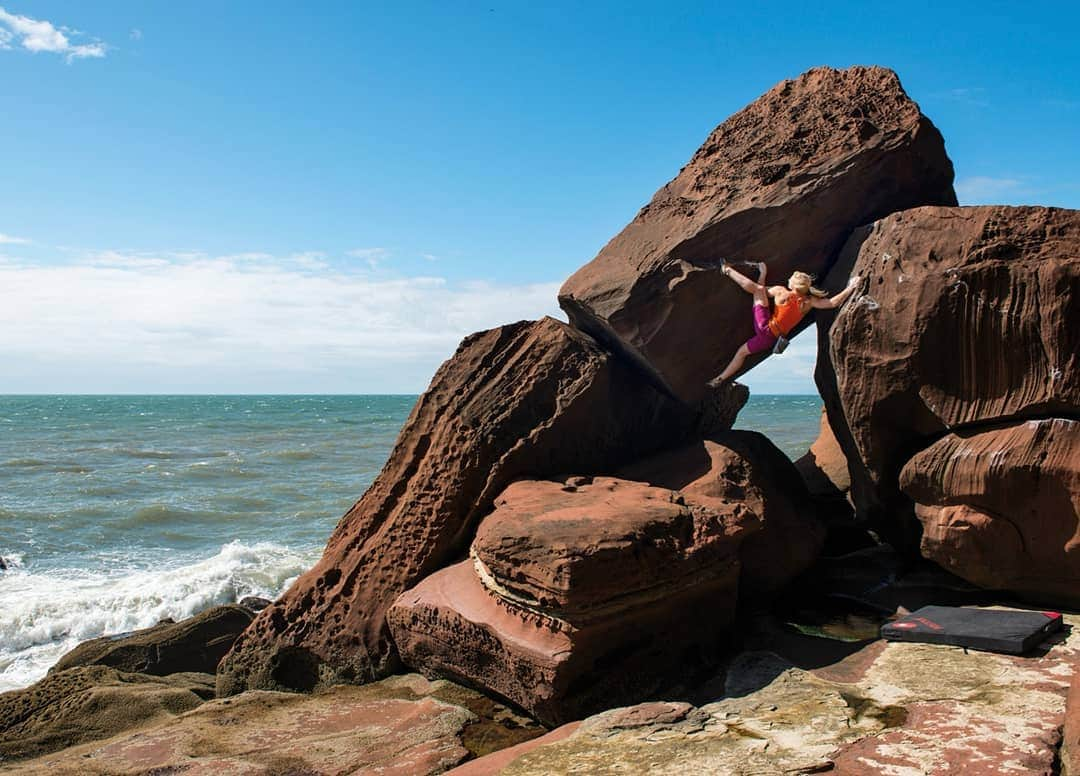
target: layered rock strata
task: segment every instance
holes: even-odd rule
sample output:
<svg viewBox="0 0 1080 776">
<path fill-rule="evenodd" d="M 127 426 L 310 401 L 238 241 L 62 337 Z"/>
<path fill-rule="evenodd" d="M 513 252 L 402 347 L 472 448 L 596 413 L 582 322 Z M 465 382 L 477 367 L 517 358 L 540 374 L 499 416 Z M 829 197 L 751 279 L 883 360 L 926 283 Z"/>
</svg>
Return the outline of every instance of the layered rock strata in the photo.
<svg viewBox="0 0 1080 776">
<path fill-rule="evenodd" d="M 518 323 L 471 335 L 440 369 L 412 411 L 382 472 L 357 504 L 341 519 L 319 563 L 272 605 L 260 613 L 219 667 L 219 694 L 231 694 L 246 688 L 303 690 L 343 681 L 364 681 L 393 671 L 398 660 L 386 627 L 385 612 L 396 596 L 465 552 L 480 516 L 490 510 L 493 499 L 515 478 L 573 472 L 585 474 L 604 472 L 686 438 L 697 427 L 698 413 L 669 396 L 587 336 L 551 318 Z"/>
<path fill-rule="evenodd" d="M 892 215 L 856 232 L 847 243 L 834 270 L 837 280 L 851 273 L 863 276 L 863 288 L 842 309 L 819 320 L 818 386 L 825 401 L 831 426 L 846 456 L 852 479 L 852 496 L 858 512 L 898 545 L 917 546 L 919 535 L 910 500 L 899 491 L 899 472 L 912 456 L 946 434 L 961 434 L 1030 419 L 1079 418 L 1080 410 L 1080 211 L 1035 207 L 920 208 Z M 1007 472 L 993 468 L 991 477 L 1005 477 Z"/>
<path fill-rule="evenodd" d="M 565 282 L 558 296 L 572 323 L 634 359 L 678 395 L 693 402 L 752 332 L 749 297 L 720 273 L 715 259 L 766 260 L 771 282 L 784 282 L 793 269 L 824 274 L 853 228 L 898 210 L 926 204 L 955 205 L 953 170 L 940 133 L 904 91 L 895 73 L 880 67 L 855 67 L 845 70 L 817 68 L 780 84 L 718 126 L 685 166 L 594 259 Z"/>
<path fill-rule="evenodd" d="M 1057 606 L 1080 607 L 1080 420 L 1053 419 L 1028 421 L 979 432 L 949 434 L 915 455 L 903 468 L 900 479 L 902 489 L 915 503 L 915 512 L 923 527 L 921 554 L 958 575 L 985 588 L 1010 591 Z"/>
<path fill-rule="evenodd" d="M 746 518 L 754 519 L 741 504 L 728 504 L 725 513 L 687 503 L 676 491 L 604 476 L 564 482 L 522 481 L 509 486 L 482 524 L 467 561 L 435 573 L 397 599 L 388 616 L 394 639 L 406 663 L 422 672 L 459 678 L 500 694 L 548 724 L 558 724 L 619 702 L 646 697 L 716 652 L 733 617 L 738 583 L 737 550 Z"/>
</svg>

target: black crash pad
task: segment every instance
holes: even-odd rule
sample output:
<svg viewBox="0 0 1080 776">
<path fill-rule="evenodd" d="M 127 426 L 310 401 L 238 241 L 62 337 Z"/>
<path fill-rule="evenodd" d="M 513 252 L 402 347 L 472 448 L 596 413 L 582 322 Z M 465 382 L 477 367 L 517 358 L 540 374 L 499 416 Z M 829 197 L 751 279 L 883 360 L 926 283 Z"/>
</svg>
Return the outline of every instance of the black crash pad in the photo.
<svg viewBox="0 0 1080 776">
<path fill-rule="evenodd" d="M 1047 635 L 1062 628 L 1062 615 L 1056 612 L 982 609 L 938 606 L 925 606 L 908 615 L 881 628 L 882 637 L 891 641 L 919 642 L 967 647 L 980 650 L 1017 654 L 1021 654 L 1038 645 Z"/>
</svg>

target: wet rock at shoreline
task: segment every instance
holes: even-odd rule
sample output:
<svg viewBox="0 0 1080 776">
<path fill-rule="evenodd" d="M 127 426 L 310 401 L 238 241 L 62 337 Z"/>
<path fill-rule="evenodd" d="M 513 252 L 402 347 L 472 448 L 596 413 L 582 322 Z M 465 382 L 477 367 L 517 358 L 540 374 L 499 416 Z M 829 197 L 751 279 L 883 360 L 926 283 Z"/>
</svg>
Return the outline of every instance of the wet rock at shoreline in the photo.
<svg viewBox="0 0 1080 776">
<path fill-rule="evenodd" d="M 246 609 L 254 613 L 261 611 L 274 603 L 269 599 L 256 596 L 248 596 L 241 598 L 238 602 L 238 606 Z"/>
<path fill-rule="evenodd" d="M 783 283 L 794 269 L 824 274 L 853 228 L 899 210 L 926 204 L 955 205 L 952 164 L 946 155 L 941 134 L 904 91 L 895 73 L 881 67 L 854 67 L 842 70 L 820 67 L 781 83 L 718 126 L 685 166 L 596 257 L 566 281 L 558 296 L 572 323 L 626 354 L 687 401 L 696 401 L 752 331 L 749 298 L 718 271 L 717 258 L 768 262 L 770 282 Z"/>
<path fill-rule="evenodd" d="M 177 623 L 168 620 L 151 627 L 127 634 L 107 636 L 83 642 L 60 658 L 50 670 L 50 674 L 78 666 L 99 665 L 109 666 L 127 672 L 162 676 L 182 672 L 214 673 L 219 662 L 239 635 L 252 622 L 252 612 L 238 605 L 226 605 L 213 608 Z"/>
<path fill-rule="evenodd" d="M 384 469 L 359 502 L 341 519 L 320 561 L 242 634 L 219 668 L 219 694 L 229 695 L 247 688 L 306 690 L 336 682 L 367 681 L 393 671 L 399 662 L 385 623 L 385 612 L 396 596 L 465 552 L 481 516 L 490 510 L 493 499 L 516 477 L 600 473 L 687 438 L 699 422 L 698 412 L 665 394 L 633 368 L 608 353 L 591 338 L 552 318 L 522 322 L 471 335 L 441 368 L 411 414 Z"/>
</svg>

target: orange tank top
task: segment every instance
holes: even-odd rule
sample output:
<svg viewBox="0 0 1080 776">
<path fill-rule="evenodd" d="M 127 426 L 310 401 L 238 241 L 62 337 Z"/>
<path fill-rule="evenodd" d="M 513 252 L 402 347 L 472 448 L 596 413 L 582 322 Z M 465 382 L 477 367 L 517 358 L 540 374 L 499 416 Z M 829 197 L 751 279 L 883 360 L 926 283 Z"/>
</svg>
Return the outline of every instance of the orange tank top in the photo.
<svg viewBox="0 0 1080 776">
<path fill-rule="evenodd" d="M 798 293 L 792 292 L 788 296 L 784 303 L 776 305 L 774 312 L 768 323 L 768 327 L 775 337 L 786 336 L 801 320 L 805 314 L 801 303 L 802 299 Z"/>
</svg>

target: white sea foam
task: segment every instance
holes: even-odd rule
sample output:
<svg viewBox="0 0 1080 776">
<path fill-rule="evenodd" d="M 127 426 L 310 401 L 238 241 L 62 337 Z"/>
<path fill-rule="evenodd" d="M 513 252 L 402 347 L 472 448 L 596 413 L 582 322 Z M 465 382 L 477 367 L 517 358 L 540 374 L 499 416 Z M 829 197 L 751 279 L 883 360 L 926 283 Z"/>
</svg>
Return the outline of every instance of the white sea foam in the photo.
<svg viewBox="0 0 1080 776">
<path fill-rule="evenodd" d="M 215 605 L 233 602 L 248 594 L 276 599 L 297 576 L 317 561 L 317 552 L 300 553 L 274 543 L 243 544 L 235 541 L 224 545 L 215 556 L 182 566 L 162 564 L 160 568 L 107 575 L 75 570 L 35 574 L 32 568 L 15 568 L 0 577 L 0 692 L 29 685 L 41 678 L 58 658 L 81 641 L 107 634 L 121 633 L 153 625 L 163 618 L 183 619 Z"/>
</svg>

